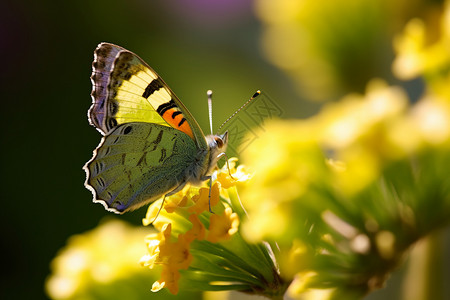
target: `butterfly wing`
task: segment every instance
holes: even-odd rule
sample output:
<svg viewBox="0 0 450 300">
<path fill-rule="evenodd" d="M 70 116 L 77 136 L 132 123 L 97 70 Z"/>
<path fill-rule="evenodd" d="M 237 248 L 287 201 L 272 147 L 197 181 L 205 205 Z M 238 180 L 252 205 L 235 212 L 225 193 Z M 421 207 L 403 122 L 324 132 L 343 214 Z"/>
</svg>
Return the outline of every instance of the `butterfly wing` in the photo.
<svg viewBox="0 0 450 300">
<path fill-rule="evenodd" d="M 89 117 L 91 124 L 105 134 L 121 124 L 132 122 L 147 122 L 172 127 L 183 132 L 193 139 L 199 149 L 207 149 L 205 138 L 201 129 L 190 113 L 157 73 L 135 54 L 121 47 L 107 43 L 100 43 L 94 53 L 93 71 L 91 78 L 93 84 L 92 97 L 93 103 L 89 111 Z"/>
<path fill-rule="evenodd" d="M 185 107 L 160 77 L 145 62 L 132 52 L 113 44 L 100 43 L 95 51 L 91 80 L 93 85 L 92 96 L 93 102 L 88 114 L 90 122 L 104 135 L 91 160 L 84 167 L 87 175 L 85 186 L 93 192 L 95 202 L 101 202 L 109 210 L 119 213 L 134 209 L 153 201 L 193 180 L 193 173 L 197 182 L 209 168 L 209 150 L 203 133 L 196 121 Z"/>
<path fill-rule="evenodd" d="M 104 137 L 96 150 L 93 157 L 84 167 L 88 174 L 85 185 L 93 192 L 94 201 L 102 203 L 108 210 L 120 213 L 138 208 L 157 199 L 185 183 L 185 172 L 192 164 L 196 156 L 197 150 L 195 143 L 189 136 L 174 128 L 162 125 L 142 122 L 133 122 L 116 126 Z"/>
</svg>

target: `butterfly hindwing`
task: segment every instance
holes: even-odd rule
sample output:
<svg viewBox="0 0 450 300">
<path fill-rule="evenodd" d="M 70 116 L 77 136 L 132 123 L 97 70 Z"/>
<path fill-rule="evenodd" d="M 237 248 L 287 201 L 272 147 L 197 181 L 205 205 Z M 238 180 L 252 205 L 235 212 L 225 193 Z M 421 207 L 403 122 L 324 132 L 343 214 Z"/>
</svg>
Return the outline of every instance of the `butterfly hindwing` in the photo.
<svg viewBox="0 0 450 300">
<path fill-rule="evenodd" d="M 141 122 L 134 122 L 119 125 L 106 135 L 94 153 L 94 157 L 86 164 L 85 168 L 88 173 L 86 184 L 94 194 L 95 201 L 103 204 L 109 209 L 118 212 L 133 210 L 159 198 L 168 192 L 184 184 L 185 172 L 193 162 L 197 153 L 194 141 L 189 137 L 176 129 L 156 124 Z"/>
</svg>

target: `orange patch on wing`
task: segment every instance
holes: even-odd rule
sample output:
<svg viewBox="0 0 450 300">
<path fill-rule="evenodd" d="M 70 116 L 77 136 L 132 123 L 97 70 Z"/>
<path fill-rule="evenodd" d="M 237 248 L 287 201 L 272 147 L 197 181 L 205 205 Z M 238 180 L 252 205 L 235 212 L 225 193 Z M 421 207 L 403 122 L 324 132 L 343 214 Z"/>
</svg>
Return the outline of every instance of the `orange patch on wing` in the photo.
<svg viewBox="0 0 450 300">
<path fill-rule="evenodd" d="M 182 113 L 176 113 L 180 111 L 175 108 L 172 108 L 165 111 L 162 117 L 168 123 L 174 128 L 175 128 L 185 133 L 190 136 L 193 140 L 195 140 L 190 126 L 189 124 Z"/>
</svg>

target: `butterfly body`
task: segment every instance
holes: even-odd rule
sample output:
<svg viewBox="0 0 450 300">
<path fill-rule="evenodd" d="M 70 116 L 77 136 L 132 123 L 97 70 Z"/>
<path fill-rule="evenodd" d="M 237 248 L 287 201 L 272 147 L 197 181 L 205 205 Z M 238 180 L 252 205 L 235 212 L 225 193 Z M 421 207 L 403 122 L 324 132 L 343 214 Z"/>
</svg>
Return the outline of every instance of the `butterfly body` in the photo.
<svg viewBox="0 0 450 300">
<path fill-rule="evenodd" d="M 84 167 L 87 175 L 85 186 L 93 192 L 94 202 L 101 202 L 108 210 L 119 213 L 138 208 L 165 195 L 169 195 L 181 189 L 188 183 L 196 185 L 209 178 L 221 154 L 225 151 L 228 139 L 227 134 L 205 136 L 195 120 L 181 102 L 159 76 L 135 54 L 118 46 L 107 43 L 102 43 L 96 48 L 91 79 L 93 84 L 92 98 L 93 102 L 88 114 L 90 122 L 104 135 L 91 160 Z"/>
</svg>

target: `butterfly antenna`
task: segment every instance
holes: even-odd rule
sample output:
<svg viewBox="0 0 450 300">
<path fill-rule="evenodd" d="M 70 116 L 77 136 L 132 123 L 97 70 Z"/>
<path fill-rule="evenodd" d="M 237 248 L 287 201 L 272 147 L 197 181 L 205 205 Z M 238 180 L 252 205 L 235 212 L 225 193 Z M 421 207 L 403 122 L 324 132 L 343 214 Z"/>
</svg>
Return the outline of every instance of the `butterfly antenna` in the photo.
<svg viewBox="0 0 450 300">
<path fill-rule="evenodd" d="M 212 90 L 208 90 L 207 92 L 208 100 L 208 104 L 209 118 L 211 134 L 213 134 L 212 117 Z"/>
<path fill-rule="evenodd" d="M 261 91 L 259 90 L 257 91 L 256 91 L 252 97 L 246 102 L 236 111 L 226 120 L 224 121 L 220 127 L 219 126 L 218 132 L 220 132 L 220 129 L 228 122 L 238 113 L 253 100 L 261 94 Z"/>
</svg>

